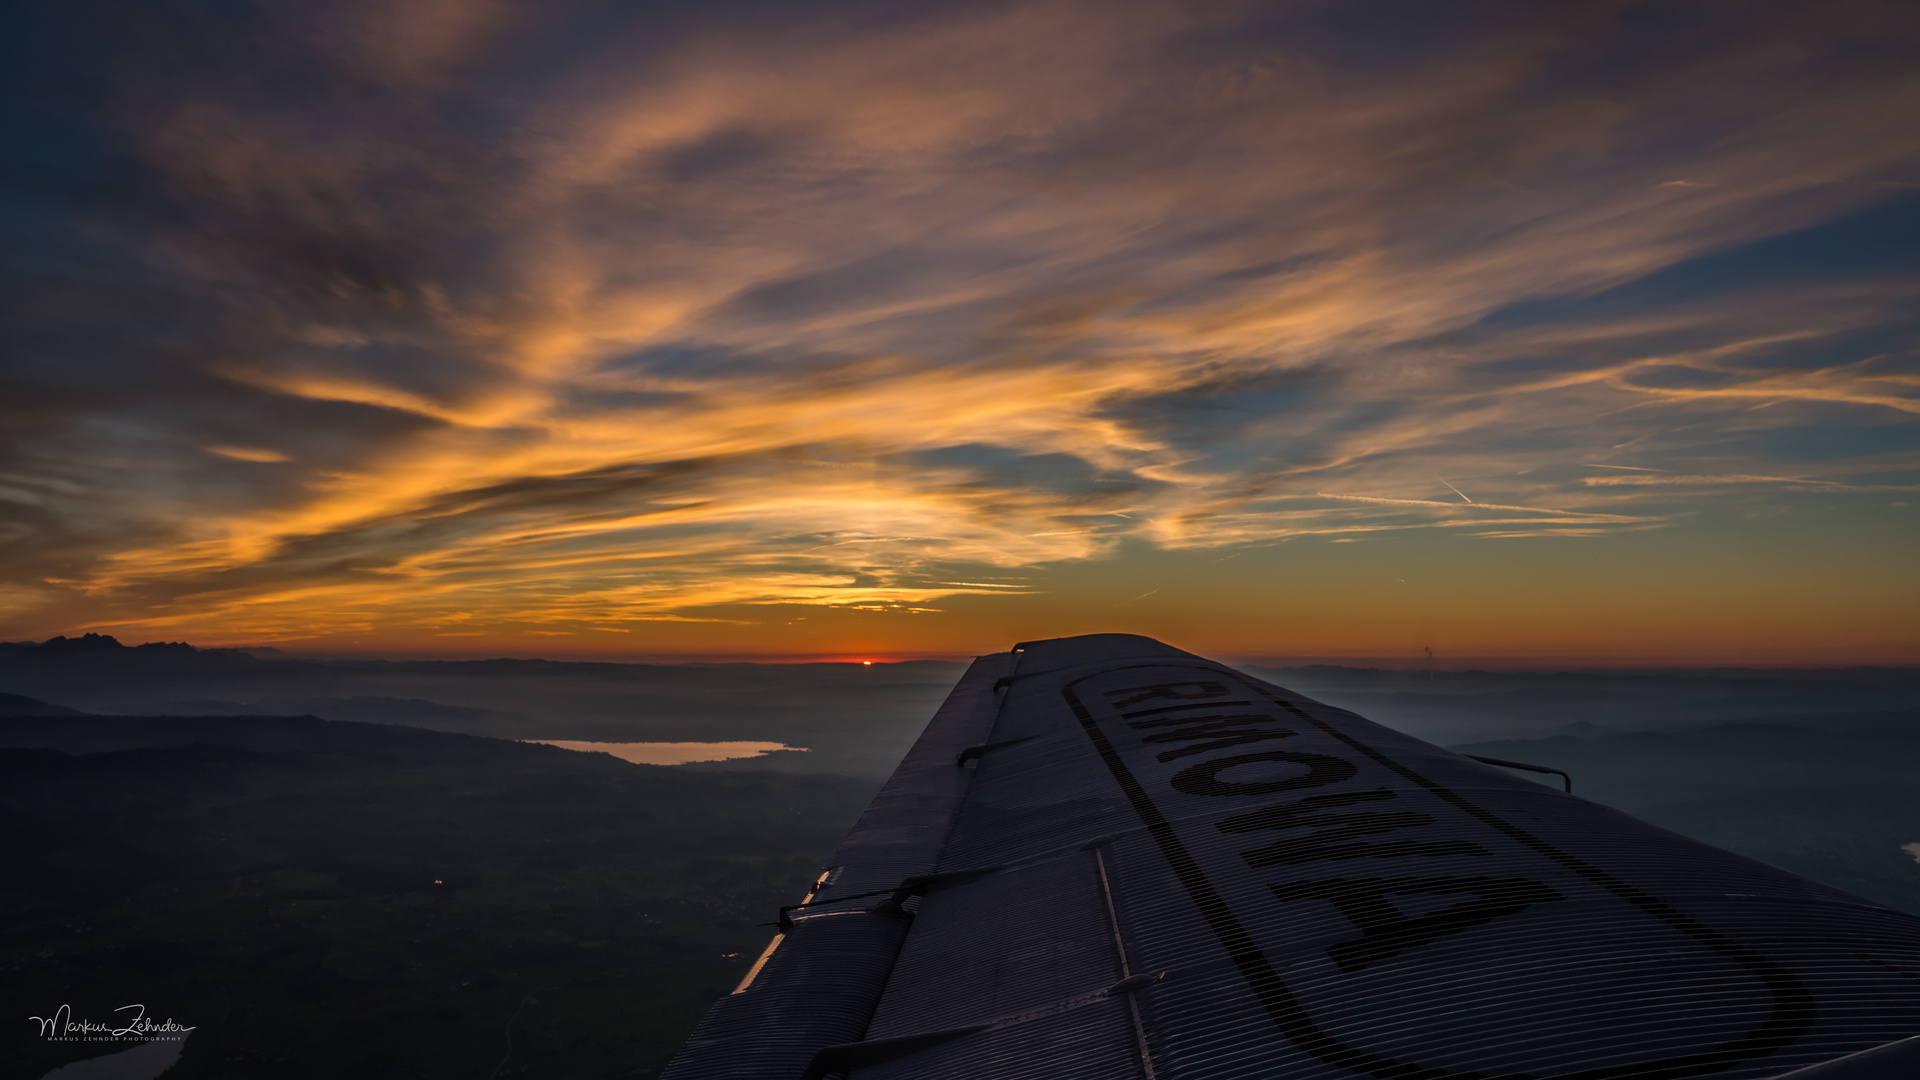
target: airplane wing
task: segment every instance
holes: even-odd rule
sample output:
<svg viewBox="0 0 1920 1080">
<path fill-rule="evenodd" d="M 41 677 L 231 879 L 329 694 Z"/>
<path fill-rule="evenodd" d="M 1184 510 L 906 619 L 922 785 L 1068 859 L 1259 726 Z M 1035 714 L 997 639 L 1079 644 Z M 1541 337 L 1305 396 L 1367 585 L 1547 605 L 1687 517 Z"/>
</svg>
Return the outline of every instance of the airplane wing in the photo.
<svg viewBox="0 0 1920 1080">
<path fill-rule="evenodd" d="M 1843 1080 L 1920 1077 L 1920 1038 L 1920 1014 L 1920 919 L 1683 837 L 1140 636 L 1096 635 L 1027 643 L 975 662 L 802 903 L 781 913 L 782 930 L 735 992 L 719 1002 L 663 1075 L 668 1079 L 1075 1080 L 1273 1077 L 1295 1080 L 1672 1080 L 1693 1076 Z"/>
</svg>

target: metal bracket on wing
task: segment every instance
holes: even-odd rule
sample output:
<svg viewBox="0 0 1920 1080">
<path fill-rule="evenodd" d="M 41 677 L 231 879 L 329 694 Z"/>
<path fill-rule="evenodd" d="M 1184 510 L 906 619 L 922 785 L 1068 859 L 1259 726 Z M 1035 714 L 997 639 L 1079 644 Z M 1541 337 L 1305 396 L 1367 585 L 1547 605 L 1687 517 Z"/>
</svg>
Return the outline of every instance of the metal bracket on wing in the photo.
<svg viewBox="0 0 1920 1080">
<path fill-rule="evenodd" d="M 1135 976 L 1098 990 L 1017 1014 L 968 1026 L 860 1042 L 831 1045 L 817 1051 L 799 1080 L 823 1080 L 827 1077 L 881 1064 L 966 1036 L 997 1027 L 1020 1023 L 1092 1001 L 1130 994 L 1172 977 L 1171 971 Z"/>
<path fill-rule="evenodd" d="M 801 1076 L 801 1080 L 818 1080 L 836 1074 L 847 1074 L 856 1069 L 880 1064 L 989 1028 L 991 1024 L 978 1024 L 972 1026 L 884 1039 L 827 1046 L 817 1051 Z"/>
<path fill-rule="evenodd" d="M 790 913 L 802 909 L 840 904 L 846 901 L 881 896 L 888 898 L 870 908 L 863 909 L 868 913 L 892 917 L 912 918 L 902 907 L 908 899 L 1000 871 L 1003 865 L 989 866 L 906 878 L 893 888 L 809 901 L 800 904 L 783 906 L 778 909 L 778 920 L 772 924 L 760 924 L 777 927 L 783 934 L 793 929 L 794 921 Z"/>
<path fill-rule="evenodd" d="M 1497 766 L 1560 776 L 1563 780 L 1566 793 L 1571 794 L 1572 786 L 1570 775 L 1562 770 L 1544 766 L 1475 755 L 1462 755 L 1479 762 Z"/>
<path fill-rule="evenodd" d="M 988 867 L 973 868 L 908 878 L 892 891 L 889 897 L 869 909 L 870 913 L 892 917 L 911 918 L 912 914 L 904 910 L 903 906 L 908 899 L 996 873 L 1003 869 L 1002 864 Z"/>
<path fill-rule="evenodd" d="M 1148 973 L 1136 975 L 1124 979 L 1104 989 L 1101 995 L 1109 997 L 1133 992 L 1155 983 L 1165 981 L 1173 976 L 1168 970 L 1156 973 Z"/>
<path fill-rule="evenodd" d="M 980 758 L 985 752 L 1029 741 L 1039 736 L 1026 736 L 1021 738 L 985 743 L 969 747 L 961 751 L 955 761 L 956 766 L 963 767 L 969 762 Z"/>
</svg>

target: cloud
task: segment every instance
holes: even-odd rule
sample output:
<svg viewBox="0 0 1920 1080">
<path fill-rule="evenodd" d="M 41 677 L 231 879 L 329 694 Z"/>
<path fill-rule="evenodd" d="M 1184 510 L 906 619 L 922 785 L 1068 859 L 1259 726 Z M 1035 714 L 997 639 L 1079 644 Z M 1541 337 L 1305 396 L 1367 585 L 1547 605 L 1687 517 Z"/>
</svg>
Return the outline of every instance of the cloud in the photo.
<svg viewBox="0 0 1920 1080">
<path fill-rule="evenodd" d="M 1591 487 L 1660 486 L 1718 487 L 1754 484 L 1784 485 L 1804 490 L 1844 492 L 1873 491 L 1905 491 L 1920 490 L 1920 485 L 1896 485 L 1850 484 L 1820 479 L 1721 474 L 1717 475 L 1605 476 L 1584 478 L 1583 483 Z"/>
<path fill-rule="evenodd" d="M 258 447 L 224 446 L 209 445 L 202 448 L 209 453 L 233 460 L 261 463 L 276 463 L 290 460 L 288 455 L 280 451 Z"/>
<path fill-rule="evenodd" d="M 1896 489 L 1913 470 L 1915 268 L 1860 237 L 1912 225 L 1902 185 L 1915 177 L 1920 82 L 1899 59 L 1920 28 L 1900 5 L 1672 8 L 1667 45 L 1651 50 L 1626 9 L 1511 5 L 1387 40 L 1336 5 L 1011 3 L 908 13 L 841 3 L 726 13 L 451 1 L 407 8 L 346 4 L 320 23 L 287 6 L 246 16 L 108 5 L 124 22 L 46 59 L 88 91 L 34 115 L 54 129 L 33 172 L 73 181 L 16 193 L 11 229 L 38 231 L 6 271 L 22 318 L 3 468 L 23 532 L 8 541 L 17 634 L 84 624 L 233 630 L 437 626 L 454 609 L 525 628 L 699 617 L 745 605 L 927 606 L 984 574 L 1114 557 L 1128 541 L 1186 549 L 1306 536 L 1499 526 L 1478 536 L 1585 536 L 1673 524 L 1656 487 L 1734 485 L 1796 467 L 1796 437 L 1819 432 L 1829 494 Z M 1579 466 L 1625 442 L 1661 478 L 1587 477 Z"/>
</svg>

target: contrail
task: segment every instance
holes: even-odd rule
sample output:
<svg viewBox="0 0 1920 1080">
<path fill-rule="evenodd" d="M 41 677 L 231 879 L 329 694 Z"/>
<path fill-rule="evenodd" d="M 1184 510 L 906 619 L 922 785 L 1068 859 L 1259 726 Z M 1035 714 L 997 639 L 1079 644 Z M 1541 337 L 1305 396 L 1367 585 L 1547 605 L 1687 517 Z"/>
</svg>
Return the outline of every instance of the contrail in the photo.
<svg viewBox="0 0 1920 1080">
<path fill-rule="evenodd" d="M 1469 504 L 1474 504 L 1473 500 L 1436 473 L 1436 478 L 1466 502 Z"/>
</svg>

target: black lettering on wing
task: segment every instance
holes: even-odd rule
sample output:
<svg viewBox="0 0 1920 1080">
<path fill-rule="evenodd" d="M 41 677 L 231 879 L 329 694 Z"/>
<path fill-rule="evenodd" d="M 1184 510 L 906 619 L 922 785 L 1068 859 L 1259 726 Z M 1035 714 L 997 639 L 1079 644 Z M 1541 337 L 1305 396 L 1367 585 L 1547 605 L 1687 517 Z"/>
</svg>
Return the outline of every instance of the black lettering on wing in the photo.
<svg viewBox="0 0 1920 1080">
<path fill-rule="evenodd" d="M 1162 752 L 1157 755 L 1158 761 L 1167 762 L 1177 758 L 1248 743 L 1295 737 L 1297 732 L 1286 727 L 1256 728 L 1247 725 L 1271 722 L 1271 718 L 1257 715 L 1172 719 L 1137 722 L 1131 725 L 1136 728 L 1175 724 L 1187 725 L 1176 730 L 1151 734 L 1142 738 L 1144 744 L 1191 742 L 1199 744 Z"/>
<path fill-rule="evenodd" d="M 1105 692 L 1112 706 L 1117 709 L 1122 709 L 1140 702 L 1156 698 L 1180 700 L 1200 699 L 1226 696 L 1229 691 L 1222 683 L 1211 681 L 1190 681 L 1184 682 L 1145 685 Z"/>
<path fill-rule="evenodd" d="M 1181 770 L 1171 780 L 1172 787 L 1186 794 L 1211 796 L 1262 795 L 1327 785 L 1351 778 L 1359 769 L 1352 763 L 1330 755 L 1304 752 L 1267 751 L 1225 757 L 1198 763 Z M 1220 780 L 1218 773 L 1234 767 L 1260 762 L 1280 762 L 1307 765 L 1306 774 L 1279 780 L 1240 781 Z"/>
<path fill-rule="evenodd" d="M 1413 811 L 1334 813 L 1327 812 L 1360 803 L 1391 800 L 1396 796 L 1390 791 L 1380 789 L 1309 797 L 1293 803 L 1229 817 L 1216 824 L 1223 834 L 1309 828 L 1314 832 L 1241 853 L 1251 868 L 1365 858 L 1424 857 L 1455 855 L 1483 856 L 1490 853 L 1483 846 L 1464 840 L 1400 840 L 1380 842 L 1357 842 L 1358 838 L 1433 824 L 1433 816 Z"/>
<path fill-rule="evenodd" d="M 1151 720 L 1133 721 L 1128 726 L 1137 730 L 1159 727 L 1175 727 L 1205 725 L 1228 726 L 1242 726 L 1250 724 L 1275 722 L 1275 718 L 1267 714 L 1241 713 L 1237 714 L 1220 714 L 1197 716 L 1168 716 Z"/>
<path fill-rule="evenodd" d="M 1246 700 L 1218 701 L 1207 700 L 1194 703 L 1175 705 L 1128 711 L 1121 714 L 1123 719 L 1132 719 L 1136 717 L 1231 707 L 1251 706 L 1252 702 Z"/>
<path fill-rule="evenodd" d="M 1319 899 L 1331 901 L 1341 914 L 1363 933 L 1361 937 L 1333 943 L 1326 952 L 1343 972 L 1353 973 L 1417 947 L 1539 904 L 1564 899 L 1563 895 L 1540 882 L 1519 878 L 1464 877 L 1400 878 L 1322 880 L 1269 885 L 1280 901 Z M 1392 895 L 1457 895 L 1473 897 L 1450 907 L 1415 918 L 1408 918 L 1387 898 Z"/>
</svg>

